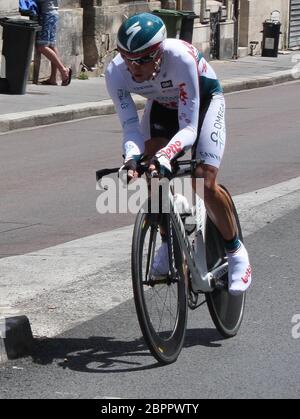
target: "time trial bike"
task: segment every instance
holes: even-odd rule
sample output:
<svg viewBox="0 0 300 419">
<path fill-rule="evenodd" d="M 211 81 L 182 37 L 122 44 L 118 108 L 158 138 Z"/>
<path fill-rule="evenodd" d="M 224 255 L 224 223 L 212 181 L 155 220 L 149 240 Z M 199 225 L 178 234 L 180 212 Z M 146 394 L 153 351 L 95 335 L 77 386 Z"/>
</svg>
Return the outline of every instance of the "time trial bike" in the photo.
<svg viewBox="0 0 300 419">
<path fill-rule="evenodd" d="M 246 293 L 235 297 L 228 292 L 228 263 L 223 239 L 220 233 L 207 214 L 203 199 L 195 192 L 193 198 L 194 206 L 186 213 L 178 209 L 175 192 L 171 182 L 167 182 L 167 190 L 162 184 L 159 190 L 159 206 L 155 205 L 156 211 L 152 211 L 151 193 L 136 218 L 132 241 L 131 264 L 133 292 L 137 315 L 143 336 L 152 355 L 162 364 L 168 364 L 176 361 L 183 347 L 187 323 L 188 309 L 194 310 L 203 304 L 207 304 L 212 319 L 217 329 L 225 339 L 236 336 L 242 322 L 245 307 Z M 163 241 L 168 243 L 169 273 L 161 277 L 153 275 L 151 267 L 156 253 Z M 194 160 L 174 161 L 172 178 L 191 176 L 200 161 Z M 229 192 L 222 186 L 231 202 L 239 239 L 243 240 L 241 228 L 237 212 Z M 98 171 L 96 175 L 98 182 L 103 176 L 118 172 L 118 168 Z M 141 164 L 140 174 L 147 172 L 148 168 L 147 164 Z M 203 301 L 198 302 L 202 295 Z"/>
</svg>

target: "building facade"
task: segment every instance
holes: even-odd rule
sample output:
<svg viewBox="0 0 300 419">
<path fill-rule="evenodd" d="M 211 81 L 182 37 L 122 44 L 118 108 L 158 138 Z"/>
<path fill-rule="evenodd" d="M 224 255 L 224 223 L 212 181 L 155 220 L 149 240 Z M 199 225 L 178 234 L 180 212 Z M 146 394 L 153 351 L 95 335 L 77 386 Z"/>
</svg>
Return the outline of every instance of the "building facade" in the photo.
<svg viewBox="0 0 300 419">
<path fill-rule="evenodd" d="M 139 12 L 150 11 L 161 7 L 161 2 L 156 0 L 140 1 L 108 0 L 82 0 L 81 5 L 83 9 L 83 36 L 84 62 L 88 67 L 97 68 L 101 71 L 114 55 L 114 50 L 116 46 L 116 36 L 119 27 L 126 17 Z"/>
<path fill-rule="evenodd" d="M 250 53 L 250 42 L 259 42 L 259 43 L 254 53 L 259 54 L 261 51 L 261 45 L 263 25 L 264 21 L 272 18 L 278 18 L 281 23 L 281 34 L 279 46 L 280 49 L 286 49 L 289 45 L 289 31 L 290 9 L 290 0 L 240 0 L 240 33 L 239 37 L 241 46 L 248 49 Z"/>
<path fill-rule="evenodd" d="M 87 67 L 95 69 L 94 74 L 102 73 L 105 67 L 115 54 L 117 30 L 124 19 L 134 13 L 163 8 L 191 11 L 195 13 L 193 43 L 201 50 L 208 59 L 223 59 L 236 58 L 250 53 L 253 43 L 257 44 L 253 53 L 260 54 L 262 37 L 263 22 L 271 17 L 272 11 L 278 14 L 281 24 L 280 49 L 300 47 L 300 0 L 158 0 L 58 0 L 59 4 L 60 22 L 57 36 L 58 46 L 62 59 L 66 66 L 72 66 L 75 75 L 80 73 L 81 63 L 85 63 Z M 18 0 L 0 0 L 0 17 L 18 15 Z M 41 69 L 41 78 L 49 74 L 49 62 L 43 59 Z M 0 49 L 2 38 L 0 25 Z"/>
</svg>

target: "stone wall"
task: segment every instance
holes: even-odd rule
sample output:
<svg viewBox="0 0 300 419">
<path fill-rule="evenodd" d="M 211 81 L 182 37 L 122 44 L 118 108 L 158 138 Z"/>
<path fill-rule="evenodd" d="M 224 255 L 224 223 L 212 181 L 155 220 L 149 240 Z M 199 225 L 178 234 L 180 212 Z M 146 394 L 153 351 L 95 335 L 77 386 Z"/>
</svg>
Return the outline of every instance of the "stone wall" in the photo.
<svg viewBox="0 0 300 419">
<path fill-rule="evenodd" d="M 139 12 L 148 11 L 161 7 L 160 1 L 137 1 L 127 2 L 120 0 L 82 0 L 82 4 L 84 12 L 83 17 L 83 34 L 84 56 L 84 63 L 89 67 L 95 68 L 102 72 L 107 64 L 115 54 L 117 32 L 124 19 L 129 16 Z"/>
<path fill-rule="evenodd" d="M 219 59 L 228 59 L 233 57 L 234 53 L 234 24 L 232 18 L 233 9 L 232 4 L 232 0 L 227 0 L 226 2 L 211 0 L 182 0 L 182 9 L 192 11 L 197 15 L 201 15 L 201 19 L 196 19 L 194 26 L 193 44 L 201 51 L 208 60 L 210 59 L 211 47 L 211 29 L 209 19 L 210 13 L 214 13 L 219 11 L 220 7 L 226 4 L 227 8 L 227 20 L 220 24 L 219 42 L 220 46 L 219 51 Z M 203 20 L 205 18 L 207 22 L 206 25 Z"/>
<path fill-rule="evenodd" d="M 0 17 L 3 17 L 16 14 L 18 13 L 19 3 L 19 1 L 17 0 L 0 0 Z"/>
</svg>

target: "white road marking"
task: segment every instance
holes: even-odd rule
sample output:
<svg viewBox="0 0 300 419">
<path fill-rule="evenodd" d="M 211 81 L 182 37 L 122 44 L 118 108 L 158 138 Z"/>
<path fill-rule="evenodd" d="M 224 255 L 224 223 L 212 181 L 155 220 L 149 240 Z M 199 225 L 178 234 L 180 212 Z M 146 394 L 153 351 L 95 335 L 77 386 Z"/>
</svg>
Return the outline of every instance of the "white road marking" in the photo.
<svg viewBox="0 0 300 419">
<path fill-rule="evenodd" d="M 130 262 L 131 242 L 133 226 L 123 228 L 91 236 L 20 256 L 5 258 L 0 260 L 0 318 L 15 315 L 27 315 L 30 321 L 34 335 L 51 337 L 101 314 L 132 297 L 130 270 Z M 288 181 L 256 191 L 240 195 L 234 198 L 240 217 L 245 237 L 258 231 L 269 223 L 300 207 L 300 177 Z"/>
</svg>

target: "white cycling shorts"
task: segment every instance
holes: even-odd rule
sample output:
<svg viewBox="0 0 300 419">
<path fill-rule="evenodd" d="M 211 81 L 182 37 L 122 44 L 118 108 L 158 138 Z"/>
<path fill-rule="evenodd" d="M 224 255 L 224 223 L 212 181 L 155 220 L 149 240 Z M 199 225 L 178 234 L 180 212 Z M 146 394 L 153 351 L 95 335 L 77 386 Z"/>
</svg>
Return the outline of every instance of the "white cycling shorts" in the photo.
<svg viewBox="0 0 300 419">
<path fill-rule="evenodd" d="M 204 164 L 210 165 L 217 168 L 220 166 L 224 152 L 226 141 L 225 108 L 225 100 L 223 94 L 213 96 L 209 102 L 200 111 L 198 132 L 197 139 L 193 147 L 193 157 L 202 160 Z M 142 131 L 145 141 L 151 138 L 165 138 L 170 141 L 179 131 L 179 127 L 178 114 L 177 110 L 168 109 L 156 102 L 148 101 L 141 123 Z"/>
</svg>

